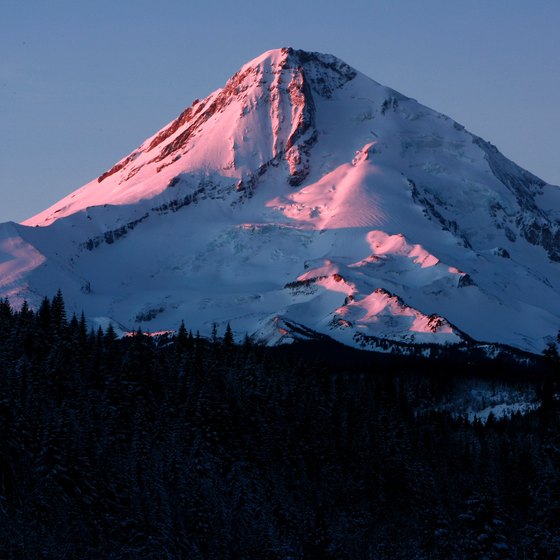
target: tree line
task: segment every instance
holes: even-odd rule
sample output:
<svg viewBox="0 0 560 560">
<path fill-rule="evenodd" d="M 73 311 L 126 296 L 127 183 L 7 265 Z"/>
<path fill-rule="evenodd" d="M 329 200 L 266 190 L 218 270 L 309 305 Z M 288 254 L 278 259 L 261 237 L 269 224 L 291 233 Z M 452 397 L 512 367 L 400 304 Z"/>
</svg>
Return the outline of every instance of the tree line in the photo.
<svg viewBox="0 0 560 560">
<path fill-rule="evenodd" d="M 300 345 L 287 349 L 266 348 L 248 338 L 236 345 L 230 327 L 221 335 L 216 328 L 210 340 L 192 334 L 183 323 L 175 335 L 158 339 L 140 333 L 119 339 L 112 327 L 89 330 L 85 316 L 68 318 L 61 292 L 34 311 L 26 305 L 15 311 L 5 299 L 0 302 L 0 558 L 13 559 L 311 559 L 546 559 L 560 556 L 560 417 L 552 380 L 542 383 L 542 407 L 529 413 L 483 423 L 418 405 L 446 392 L 455 373 L 448 361 L 391 361 L 390 357 L 329 360 L 327 348 Z M 466 358 L 460 375 L 473 374 Z"/>
</svg>

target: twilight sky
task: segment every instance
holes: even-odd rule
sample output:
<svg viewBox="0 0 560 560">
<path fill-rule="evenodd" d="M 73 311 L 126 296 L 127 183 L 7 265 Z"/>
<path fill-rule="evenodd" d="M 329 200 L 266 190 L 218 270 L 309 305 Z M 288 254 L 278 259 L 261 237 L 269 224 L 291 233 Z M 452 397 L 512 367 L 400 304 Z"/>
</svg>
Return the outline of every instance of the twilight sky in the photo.
<svg viewBox="0 0 560 560">
<path fill-rule="evenodd" d="M 559 133 L 560 127 L 560 4 L 557 0 L 337 0 L 233 0 L 79 0 L 2 0 L 0 27 L 0 221 L 20 221 L 35 214 L 103 172 L 178 115 L 194 98 L 202 98 L 225 83 L 244 63 L 269 49 L 286 46 L 334 54 L 370 77 L 454 118 L 469 130 L 494 143 L 507 157 L 549 182 L 560 185 Z"/>
</svg>

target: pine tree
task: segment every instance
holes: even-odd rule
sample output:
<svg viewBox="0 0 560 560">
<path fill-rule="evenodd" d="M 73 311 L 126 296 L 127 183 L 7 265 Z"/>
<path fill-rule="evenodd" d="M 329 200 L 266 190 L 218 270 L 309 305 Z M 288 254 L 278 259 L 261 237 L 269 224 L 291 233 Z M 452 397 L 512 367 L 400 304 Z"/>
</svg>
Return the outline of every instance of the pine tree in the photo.
<svg viewBox="0 0 560 560">
<path fill-rule="evenodd" d="M 7 298 L 2 298 L 4 299 L 0 299 L 0 321 L 3 320 L 9 320 L 13 318 L 13 311 Z"/>
<path fill-rule="evenodd" d="M 53 297 L 50 308 L 53 328 L 55 329 L 55 332 L 60 333 L 67 325 L 67 321 L 65 305 L 61 290 L 59 289 L 54 297 Z"/>
<path fill-rule="evenodd" d="M 86 340 L 88 336 L 87 325 L 84 312 L 82 311 L 79 322 L 79 327 L 80 337 L 82 340 Z"/>
<path fill-rule="evenodd" d="M 224 337 L 223 342 L 224 347 L 231 348 L 234 346 L 234 339 L 232 330 L 229 322 L 228 321 L 226 328 Z"/>
<path fill-rule="evenodd" d="M 46 296 L 42 301 L 38 311 L 38 315 L 40 323 L 43 328 L 45 332 L 49 333 L 51 328 L 52 315 L 51 312 L 51 304 L 48 298 Z M 23 307 L 21 312 L 24 312 Z M 23 304 L 26 305 L 27 301 Z"/>
<path fill-rule="evenodd" d="M 111 343 L 118 339 L 113 326 L 111 322 L 108 326 L 104 336 L 106 343 Z"/>
<path fill-rule="evenodd" d="M 33 314 L 32 310 L 31 310 L 27 301 L 25 299 L 20 310 L 19 315 L 19 316 L 24 318 L 28 317 Z M 47 301 L 48 303 L 48 298 Z"/>
<path fill-rule="evenodd" d="M 77 334 L 79 330 L 79 323 L 77 317 L 75 313 L 73 313 L 69 323 L 68 325 L 69 329 L 72 334 L 73 335 L 77 335 Z"/>
<path fill-rule="evenodd" d="M 181 324 L 179 328 L 177 333 L 175 346 L 177 354 L 182 354 L 188 347 L 188 336 L 184 321 L 181 321 Z"/>
</svg>

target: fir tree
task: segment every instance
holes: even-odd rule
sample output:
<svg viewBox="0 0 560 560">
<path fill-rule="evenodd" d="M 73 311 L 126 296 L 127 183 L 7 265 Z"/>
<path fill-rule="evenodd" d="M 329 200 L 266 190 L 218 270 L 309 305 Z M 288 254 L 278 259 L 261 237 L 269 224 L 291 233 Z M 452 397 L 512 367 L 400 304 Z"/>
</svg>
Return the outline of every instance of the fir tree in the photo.
<svg viewBox="0 0 560 560">
<path fill-rule="evenodd" d="M 56 294 L 52 299 L 50 309 L 52 324 L 53 327 L 56 332 L 59 333 L 67 326 L 67 322 L 65 305 L 61 290 L 59 289 Z"/>
<path fill-rule="evenodd" d="M 228 348 L 232 348 L 234 345 L 234 339 L 232 330 L 229 321 L 226 326 L 223 342 L 224 347 Z"/>
<path fill-rule="evenodd" d="M 177 353 L 181 354 L 187 350 L 189 342 L 188 337 L 187 331 L 183 320 L 181 322 L 180 326 L 177 332 L 175 344 Z"/>
</svg>

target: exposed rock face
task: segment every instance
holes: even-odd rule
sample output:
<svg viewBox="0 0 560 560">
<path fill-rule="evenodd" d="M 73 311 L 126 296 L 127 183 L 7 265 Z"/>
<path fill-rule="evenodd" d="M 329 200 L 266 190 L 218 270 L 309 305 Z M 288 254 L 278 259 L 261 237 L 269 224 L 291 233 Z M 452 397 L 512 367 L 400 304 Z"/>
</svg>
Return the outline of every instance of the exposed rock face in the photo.
<svg viewBox="0 0 560 560">
<path fill-rule="evenodd" d="M 534 245 L 542 246 L 547 252 L 552 261 L 560 262 L 560 221 L 553 222 L 544 218 L 542 221 L 532 221 L 528 223 L 521 222 L 521 230 L 525 238 Z"/>
<path fill-rule="evenodd" d="M 531 244 L 543 247 L 547 252 L 550 259 L 554 261 L 560 262 L 560 214 L 551 212 L 544 208 L 538 206 L 535 199 L 538 195 L 542 195 L 546 183 L 537 177 L 508 160 L 494 146 L 477 137 L 474 142 L 485 152 L 488 163 L 492 172 L 497 179 L 510 190 L 515 197 L 521 212 L 516 213 L 515 220 L 509 220 L 518 227 L 521 234 Z"/>
</svg>

